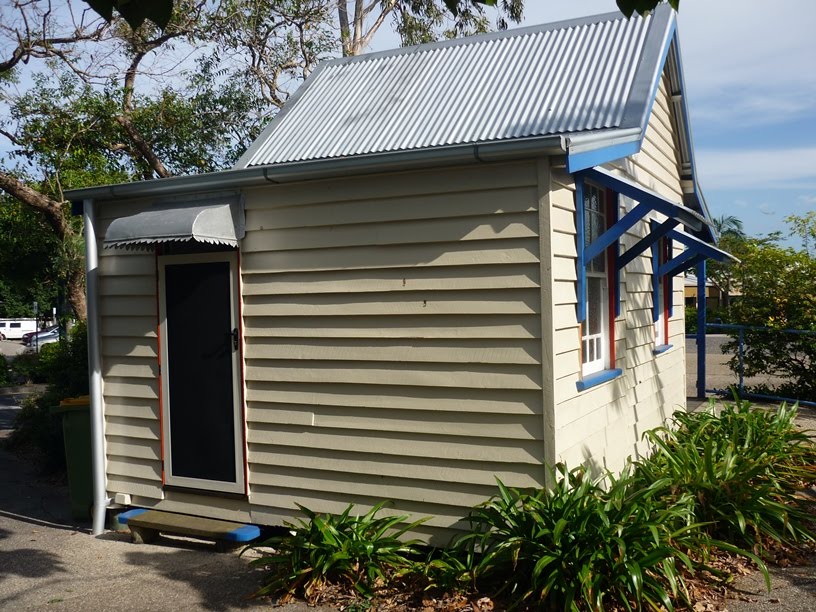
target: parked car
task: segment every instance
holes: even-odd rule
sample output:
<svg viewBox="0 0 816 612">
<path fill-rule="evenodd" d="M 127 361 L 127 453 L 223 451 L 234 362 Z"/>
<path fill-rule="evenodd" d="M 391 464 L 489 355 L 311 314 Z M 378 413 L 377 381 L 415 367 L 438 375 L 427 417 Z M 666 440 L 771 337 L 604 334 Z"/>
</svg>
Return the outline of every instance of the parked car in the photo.
<svg viewBox="0 0 816 612">
<path fill-rule="evenodd" d="M 27 346 L 40 346 L 59 341 L 59 326 L 55 325 L 35 333 L 26 334 L 23 338 L 23 344 Z"/>
<path fill-rule="evenodd" d="M 0 335 L 2 335 L 2 339 L 17 340 L 21 339 L 24 333 L 36 331 L 37 321 L 32 318 L 2 318 L 0 321 Z"/>
</svg>

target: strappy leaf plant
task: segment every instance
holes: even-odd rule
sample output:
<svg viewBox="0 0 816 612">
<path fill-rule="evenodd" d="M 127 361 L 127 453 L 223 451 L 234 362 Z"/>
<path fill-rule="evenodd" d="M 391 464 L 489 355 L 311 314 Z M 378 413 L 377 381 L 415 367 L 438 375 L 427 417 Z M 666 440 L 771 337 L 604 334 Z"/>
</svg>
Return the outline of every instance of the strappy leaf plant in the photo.
<svg viewBox="0 0 816 612">
<path fill-rule="evenodd" d="M 668 478 L 673 485 L 664 491 L 667 503 L 692 495 L 694 522 L 706 523 L 705 531 L 711 536 L 750 550 L 762 551 L 764 537 L 783 543 L 796 543 L 816 538 L 808 526 L 809 515 L 795 494 L 801 485 L 814 479 L 814 449 L 807 436 L 797 430 L 793 421 L 795 411 L 783 406 L 776 414 L 753 408 L 744 401 L 727 407 L 719 416 L 709 413 L 678 413 L 674 416 L 676 429 L 664 427 L 647 432 L 646 436 L 654 445 L 653 455 L 637 464 L 636 474 L 643 487 L 660 478 Z"/>
<path fill-rule="evenodd" d="M 265 584 L 255 595 L 281 594 L 284 602 L 297 594 L 312 602 L 327 583 L 345 583 L 365 597 L 372 597 L 374 586 L 386 582 L 390 574 L 411 564 L 408 558 L 417 558 L 417 540 L 402 542 L 400 538 L 427 519 L 410 522 L 408 515 L 378 516 L 387 502 L 380 502 L 362 516 L 351 515 L 354 507 L 352 503 L 339 516 L 318 513 L 299 505 L 307 520 L 299 519 L 296 524 L 285 524 L 290 531 L 283 536 L 276 536 L 249 548 L 260 549 L 264 554 L 250 563 L 254 566 L 268 567 L 271 571 Z M 268 548 L 274 549 L 274 554 L 268 554 Z"/>
<path fill-rule="evenodd" d="M 671 484 L 664 478 L 640 489 L 633 489 L 628 471 L 617 479 L 611 478 L 607 489 L 586 476 L 581 469 L 569 471 L 562 465 L 557 465 L 552 488 L 527 492 L 507 487 L 499 482 L 499 494 L 470 512 L 471 533 L 456 541 L 455 549 L 469 551 L 482 550 L 480 560 L 474 571 L 481 590 L 507 597 L 512 605 L 552 610 L 604 610 L 614 603 L 628 609 L 673 609 L 673 601 L 689 602 L 682 567 L 692 571 L 693 565 L 685 550 L 694 544 L 696 526 L 690 522 L 692 500 L 681 495 L 670 507 L 659 501 L 663 489 Z"/>
</svg>

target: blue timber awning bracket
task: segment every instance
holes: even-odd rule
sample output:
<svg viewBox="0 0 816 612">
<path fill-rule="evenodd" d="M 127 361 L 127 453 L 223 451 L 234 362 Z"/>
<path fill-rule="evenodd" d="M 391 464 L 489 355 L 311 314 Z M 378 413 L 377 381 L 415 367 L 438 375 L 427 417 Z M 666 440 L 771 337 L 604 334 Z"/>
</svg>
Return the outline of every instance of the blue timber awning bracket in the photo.
<svg viewBox="0 0 816 612">
<path fill-rule="evenodd" d="M 579 322 L 584 321 L 586 308 L 586 264 L 605 252 L 612 244 L 619 245 L 619 239 L 640 221 L 653 211 L 663 214 L 667 219 L 654 227 L 652 231 L 622 254 L 617 246 L 615 253 L 614 283 L 616 314 L 620 314 L 620 271 L 664 236 L 678 233 L 676 227 L 681 224 L 694 231 L 700 231 L 707 222 L 705 218 L 681 204 L 673 203 L 662 196 L 601 168 L 591 168 L 574 173 L 576 192 L 577 273 L 577 289 L 578 293 L 577 316 Z M 591 244 L 584 245 L 584 233 L 583 195 L 585 179 L 639 203 L 621 218 L 615 213 L 612 225 Z M 706 244 L 702 241 L 696 240 L 700 244 Z M 670 265 L 674 260 L 665 263 Z M 714 251 L 722 252 L 712 247 Z"/>
<path fill-rule="evenodd" d="M 704 217 L 681 204 L 673 203 L 662 196 L 601 168 L 591 168 L 574 173 L 576 192 L 577 270 L 578 309 L 577 316 L 579 322 L 584 321 L 586 309 L 586 265 L 605 252 L 612 245 L 619 245 L 619 240 L 629 230 L 654 210 L 668 218 L 661 222 L 651 221 L 649 233 L 621 254 L 617 246 L 615 252 L 614 283 L 616 314 L 620 315 L 620 271 L 651 247 L 653 251 L 653 292 L 657 301 L 660 279 L 670 279 L 708 259 L 722 262 L 738 260 L 726 252 L 692 235 L 678 230 L 680 225 L 693 231 L 699 231 L 709 223 Z M 583 208 L 584 183 L 587 180 L 636 201 L 637 205 L 622 217 L 618 218 L 616 205 L 616 214 L 609 220 L 613 223 L 591 244 L 585 246 L 583 237 L 585 222 Z M 661 262 L 656 257 L 656 244 L 663 237 L 684 245 L 686 249 L 678 255 Z M 658 317 L 658 304 L 655 300 L 654 311 Z M 669 307 L 672 312 L 673 299 Z"/>
</svg>

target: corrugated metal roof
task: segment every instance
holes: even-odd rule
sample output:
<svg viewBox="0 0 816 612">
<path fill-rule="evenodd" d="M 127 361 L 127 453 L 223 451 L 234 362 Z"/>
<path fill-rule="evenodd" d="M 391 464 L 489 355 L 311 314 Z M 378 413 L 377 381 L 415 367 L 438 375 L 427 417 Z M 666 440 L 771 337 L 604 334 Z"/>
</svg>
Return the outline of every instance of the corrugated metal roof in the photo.
<svg viewBox="0 0 816 612">
<path fill-rule="evenodd" d="M 351 157 L 440 147 L 634 127 L 648 114 L 655 73 L 674 15 L 668 7 L 660 7 L 652 16 L 627 20 L 618 13 L 597 17 L 526 28 L 357 57 L 334 60 L 321 65 L 239 161 L 235 168 Z"/>
</svg>

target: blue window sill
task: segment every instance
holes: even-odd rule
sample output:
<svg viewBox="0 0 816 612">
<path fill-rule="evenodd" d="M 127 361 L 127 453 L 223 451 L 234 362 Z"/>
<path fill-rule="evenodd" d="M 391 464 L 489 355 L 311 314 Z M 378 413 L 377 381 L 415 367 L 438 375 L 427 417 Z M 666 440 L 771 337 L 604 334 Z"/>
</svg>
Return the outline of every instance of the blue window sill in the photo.
<svg viewBox="0 0 816 612">
<path fill-rule="evenodd" d="M 577 381 L 576 386 L 578 391 L 582 391 L 609 381 L 621 376 L 623 374 L 622 369 L 609 369 L 587 376 L 583 380 Z"/>
<path fill-rule="evenodd" d="M 656 355 L 662 354 L 672 348 L 673 345 L 669 344 L 664 344 L 666 345 L 660 345 L 656 346 L 653 350 L 653 354 Z"/>
</svg>

